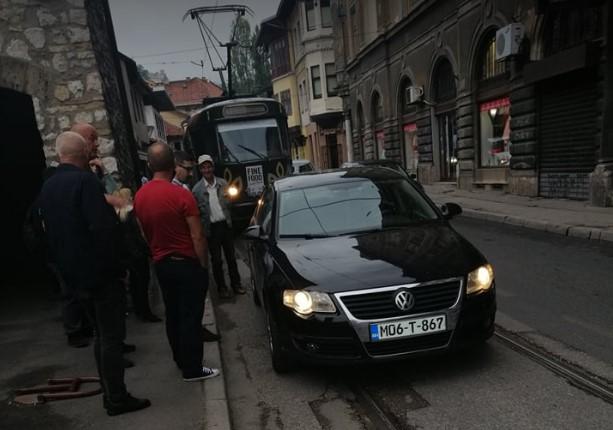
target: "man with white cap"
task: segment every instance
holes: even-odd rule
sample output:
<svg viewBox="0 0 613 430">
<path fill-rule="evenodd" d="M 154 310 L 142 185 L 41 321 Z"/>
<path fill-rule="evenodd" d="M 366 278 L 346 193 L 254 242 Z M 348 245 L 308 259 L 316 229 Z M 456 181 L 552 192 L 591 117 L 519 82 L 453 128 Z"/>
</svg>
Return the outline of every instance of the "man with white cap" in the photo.
<svg viewBox="0 0 613 430">
<path fill-rule="evenodd" d="M 207 237 L 213 273 L 220 298 L 229 298 L 231 294 L 225 283 L 221 253 L 222 249 L 227 263 L 232 289 L 235 294 L 245 294 L 245 290 L 241 285 L 240 276 L 238 272 L 233 241 L 231 218 L 227 196 L 227 182 L 222 178 L 214 176 L 214 161 L 210 155 L 205 154 L 198 156 L 198 166 L 203 178 L 196 183 L 192 191 L 199 206 L 201 219 Z"/>
</svg>

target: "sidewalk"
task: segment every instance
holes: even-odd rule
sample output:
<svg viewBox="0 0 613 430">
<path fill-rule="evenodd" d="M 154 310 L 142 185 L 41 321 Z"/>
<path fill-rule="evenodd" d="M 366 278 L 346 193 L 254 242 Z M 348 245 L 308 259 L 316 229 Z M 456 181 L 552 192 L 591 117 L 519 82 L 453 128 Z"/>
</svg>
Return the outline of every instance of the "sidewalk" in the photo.
<svg viewBox="0 0 613 430">
<path fill-rule="evenodd" d="M 45 283 L 30 285 L 21 282 L 5 283 L 0 294 L 0 425 L 0 429 L 30 428 L 107 430 L 124 428 L 158 430 L 175 429 L 212 430 L 229 430 L 231 426 L 225 387 L 225 376 L 220 355 L 220 343 L 204 343 L 205 365 L 221 368 L 221 376 L 204 381 L 188 383 L 182 380 L 181 374 L 172 361 L 163 323 L 142 323 L 129 314 L 127 343 L 136 344 L 136 351 L 125 356 L 135 363 L 135 367 L 126 370 L 125 379 L 129 391 L 136 396 L 150 398 L 152 406 L 144 410 L 113 417 L 108 417 L 103 408 L 101 395 L 77 399 L 51 402 L 36 406 L 24 406 L 12 404 L 13 390 L 46 383 L 46 379 L 97 375 L 92 346 L 76 349 L 67 346 L 59 316 L 60 304 L 57 297 Z M 205 308 L 204 325 L 217 332 L 212 302 L 208 299 Z M 156 313 L 163 316 L 163 305 L 157 300 Z"/>
<path fill-rule="evenodd" d="M 513 225 L 587 239 L 613 242 L 613 208 L 603 208 L 590 206 L 587 202 L 557 199 L 548 199 L 537 197 L 525 197 L 508 194 L 498 191 L 479 190 L 473 191 L 457 190 L 455 184 L 438 183 L 431 185 L 424 185 L 424 189 L 434 202 L 438 204 L 449 202 L 457 203 L 462 207 L 464 216 Z"/>
</svg>

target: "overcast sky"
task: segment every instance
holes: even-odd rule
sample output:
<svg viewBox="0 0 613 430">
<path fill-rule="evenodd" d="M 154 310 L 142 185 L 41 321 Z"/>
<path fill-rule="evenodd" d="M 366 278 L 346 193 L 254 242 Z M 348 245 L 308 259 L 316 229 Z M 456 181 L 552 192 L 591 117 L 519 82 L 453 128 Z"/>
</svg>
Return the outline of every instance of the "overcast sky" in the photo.
<svg viewBox="0 0 613 430">
<path fill-rule="evenodd" d="M 109 0 L 118 47 L 121 52 L 153 72 L 163 69 L 172 81 L 202 75 L 202 67 L 190 63 L 204 61 L 204 76 L 219 83 L 219 73 L 211 71 L 211 64 L 205 50 L 197 22 L 188 17 L 184 22 L 182 18 L 188 9 L 199 7 L 229 4 L 242 4 L 250 7 L 254 12 L 254 16 L 249 18 L 252 29 L 263 20 L 275 14 L 280 0 L 149 0 L 145 2 L 141 0 Z M 229 40 L 231 23 L 234 17 L 234 13 L 218 13 L 214 15 L 206 15 L 202 18 L 222 43 Z M 220 66 L 220 61 L 215 53 L 211 50 L 211 54 L 216 67 Z M 225 63 L 225 48 L 218 49 Z"/>
</svg>

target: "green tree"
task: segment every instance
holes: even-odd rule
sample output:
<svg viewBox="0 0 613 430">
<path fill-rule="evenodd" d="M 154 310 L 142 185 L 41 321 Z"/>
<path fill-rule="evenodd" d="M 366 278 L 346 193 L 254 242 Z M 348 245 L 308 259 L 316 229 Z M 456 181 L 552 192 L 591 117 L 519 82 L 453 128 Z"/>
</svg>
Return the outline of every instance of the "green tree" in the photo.
<svg viewBox="0 0 613 430">
<path fill-rule="evenodd" d="M 246 94 L 259 95 L 266 94 L 271 86 L 271 78 L 270 63 L 268 57 L 262 49 L 255 46 L 255 41 L 259 30 L 256 25 L 255 30 L 252 34 L 249 22 L 246 18 L 239 16 L 234 21 L 232 25 L 234 37 L 234 41 L 238 44 L 232 48 L 232 69 L 233 91 L 236 95 Z"/>
<path fill-rule="evenodd" d="M 268 95 L 272 92 L 271 69 L 270 59 L 263 48 L 256 46 L 256 39 L 259 32 L 258 26 L 257 25 L 251 39 L 253 64 L 254 68 L 254 94 L 259 95 Z"/>
<path fill-rule="evenodd" d="M 150 77 L 150 73 L 143 65 L 139 64 L 137 65 L 137 69 L 143 80 L 148 80 L 152 77 Z"/>
<path fill-rule="evenodd" d="M 251 30 L 250 25 L 247 19 L 241 16 L 237 16 L 234 21 L 232 26 L 233 40 L 236 44 L 232 49 L 232 70 L 233 92 L 238 95 L 243 94 L 250 94 L 253 92 L 254 80 L 253 58 L 251 54 Z"/>
</svg>

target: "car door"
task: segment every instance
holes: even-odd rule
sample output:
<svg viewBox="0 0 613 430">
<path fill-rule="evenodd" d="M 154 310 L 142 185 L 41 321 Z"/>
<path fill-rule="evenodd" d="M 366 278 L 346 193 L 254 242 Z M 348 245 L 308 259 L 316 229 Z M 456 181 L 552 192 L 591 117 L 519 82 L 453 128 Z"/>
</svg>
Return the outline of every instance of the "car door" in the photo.
<svg viewBox="0 0 613 430">
<path fill-rule="evenodd" d="M 259 298 L 263 298 L 263 288 L 270 264 L 270 257 L 268 249 L 268 244 L 266 240 L 251 240 L 249 247 L 249 255 L 253 286 L 255 291 Z M 272 211 L 274 195 L 273 190 L 269 187 L 264 192 L 261 197 L 261 201 L 252 220 L 251 225 L 259 225 L 261 228 L 261 234 L 270 237 L 272 221 Z"/>
</svg>

